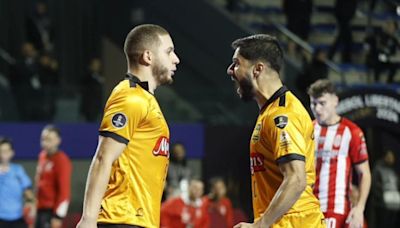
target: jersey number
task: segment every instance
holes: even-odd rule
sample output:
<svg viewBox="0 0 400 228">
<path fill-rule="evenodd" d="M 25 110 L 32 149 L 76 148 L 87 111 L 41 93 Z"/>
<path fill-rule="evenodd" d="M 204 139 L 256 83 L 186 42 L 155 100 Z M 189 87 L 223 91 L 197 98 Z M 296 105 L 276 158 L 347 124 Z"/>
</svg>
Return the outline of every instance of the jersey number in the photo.
<svg viewBox="0 0 400 228">
<path fill-rule="evenodd" d="M 325 223 L 326 221 L 327 228 L 336 228 L 336 218 L 325 218 Z"/>
</svg>

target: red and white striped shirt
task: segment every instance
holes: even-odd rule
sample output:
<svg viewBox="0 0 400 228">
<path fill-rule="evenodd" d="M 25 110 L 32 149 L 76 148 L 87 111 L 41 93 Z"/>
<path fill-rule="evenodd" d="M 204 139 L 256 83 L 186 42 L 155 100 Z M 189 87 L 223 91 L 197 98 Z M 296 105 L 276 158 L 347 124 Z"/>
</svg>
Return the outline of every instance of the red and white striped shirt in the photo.
<svg viewBox="0 0 400 228">
<path fill-rule="evenodd" d="M 316 156 L 316 172 L 317 176 L 314 190 L 314 194 L 319 198 L 322 212 L 326 212 L 344 215 L 348 214 L 350 210 L 350 203 L 349 198 L 351 189 L 352 169 L 353 165 L 361 163 L 368 160 L 368 155 L 363 132 L 356 124 L 345 118 L 341 118 L 338 124 L 327 126 L 320 125 L 314 120 Z"/>
</svg>

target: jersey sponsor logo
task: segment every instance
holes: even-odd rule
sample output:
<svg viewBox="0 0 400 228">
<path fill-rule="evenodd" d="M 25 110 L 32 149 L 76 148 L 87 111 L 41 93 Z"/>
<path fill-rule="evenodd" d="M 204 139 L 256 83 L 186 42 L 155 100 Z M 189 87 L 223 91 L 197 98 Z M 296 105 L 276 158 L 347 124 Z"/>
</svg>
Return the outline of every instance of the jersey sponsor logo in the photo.
<svg viewBox="0 0 400 228">
<path fill-rule="evenodd" d="M 112 125 L 116 128 L 122 128 L 126 125 L 127 121 L 127 118 L 125 114 L 121 113 L 116 113 L 112 118 Z"/>
<path fill-rule="evenodd" d="M 250 155 L 250 162 L 251 172 L 252 176 L 255 172 L 260 172 L 265 171 L 264 162 L 264 157 L 261 153 L 255 152 L 251 152 Z"/>
<path fill-rule="evenodd" d="M 259 141 L 261 128 L 261 124 L 257 124 L 254 129 L 252 136 L 252 138 L 251 138 L 254 143 Z"/>
<path fill-rule="evenodd" d="M 334 149 L 332 150 L 319 150 L 316 155 L 317 158 L 322 158 L 322 162 L 330 162 L 330 158 L 331 159 L 338 157 L 339 151 L 340 150 Z"/>
<path fill-rule="evenodd" d="M 158 156 L 167 156 L 165 157 L 169 158 L 169 139 L 167 137 L 163 136 L 159 138 L 153 150 L 153 155 Z"/>
<path fill-rule="evenodd" d="M 288 117 L 283 115 L 282 115 L 275 117 L 274 120 L 276 127 L 280 128 L 281 129 L 285 128 L 288 123 Z"/>
</svg>

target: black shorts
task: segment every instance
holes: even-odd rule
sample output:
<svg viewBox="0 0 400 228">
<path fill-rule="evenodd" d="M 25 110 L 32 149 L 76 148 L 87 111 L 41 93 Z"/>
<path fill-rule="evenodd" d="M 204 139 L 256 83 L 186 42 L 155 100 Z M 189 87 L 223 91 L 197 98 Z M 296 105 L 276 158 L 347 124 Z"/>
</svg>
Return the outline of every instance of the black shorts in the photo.
<svg viewBox="0 0 400 228">
<path fill-rule="evenodd" d="M 21 219 L 9 221 L 5 220 L 1 220 L 0 218 L 0 228 L 27 228 L 27 225 L 23 219 L 21 217 Z"/>
</svg>

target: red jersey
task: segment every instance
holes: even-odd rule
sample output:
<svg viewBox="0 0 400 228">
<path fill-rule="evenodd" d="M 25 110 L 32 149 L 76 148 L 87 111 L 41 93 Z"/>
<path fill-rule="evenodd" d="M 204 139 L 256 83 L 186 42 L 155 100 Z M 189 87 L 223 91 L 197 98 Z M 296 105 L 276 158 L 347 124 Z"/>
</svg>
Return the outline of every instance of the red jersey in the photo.
<svg viewBox="0 0 400 228">
<path fill-rule="evenodd" d="M 161 228 L 185 228 L 189 227 L 196 228 L 209 228 L 209 218 L 208 214 L 207 209 L 201 198 L 194 203 L 190 203 L 188 198 L 181 197 L 177 197 L 166 201 L 162 204 L 161 209 Z"/>
<path fill-rule="evenodd" d="M 363 132 L 356 124 L 345 118 L 343 118 L 336 124 L 328 126 L 323 126 L 314 121 L 315 132 L 316 160 L 316 171 L 317 177 L 314 190 L 314 194 L 319 198 L 322 212 L 327 213 L 333 213 L 341 215 L 347 215 L 350 210 L 350 202 L 349 198 L 351 189 L 352 166 L 368 160 L 368 155 Z"/>
<path fill-rule="evenodd" d="M 36 179 L 37 183 L 37 209 L 52 209 L 54 214 L 60 217 L 64 217 L 67 213 L 68 208 L 70 200 L 70 183 L 72 168 L 71 162 L 67 155 L 64 152 L 60 151 L 50 156 L 49 157 L 45 151 L 41 151 L 39 155 L 39 159 L 37 169 Z"/>
<path fill-rule="evenodd" d="M 230 228 L 233 227 L 233 209 L 231 201 L 228 198 L 224 197 L 217 201 L 213 201 L 207 196 L 203 197 L 203 202 L 209 213 L 216 212 L 219 214 L 224 218 L 226 226 Z"/>
</svg>

